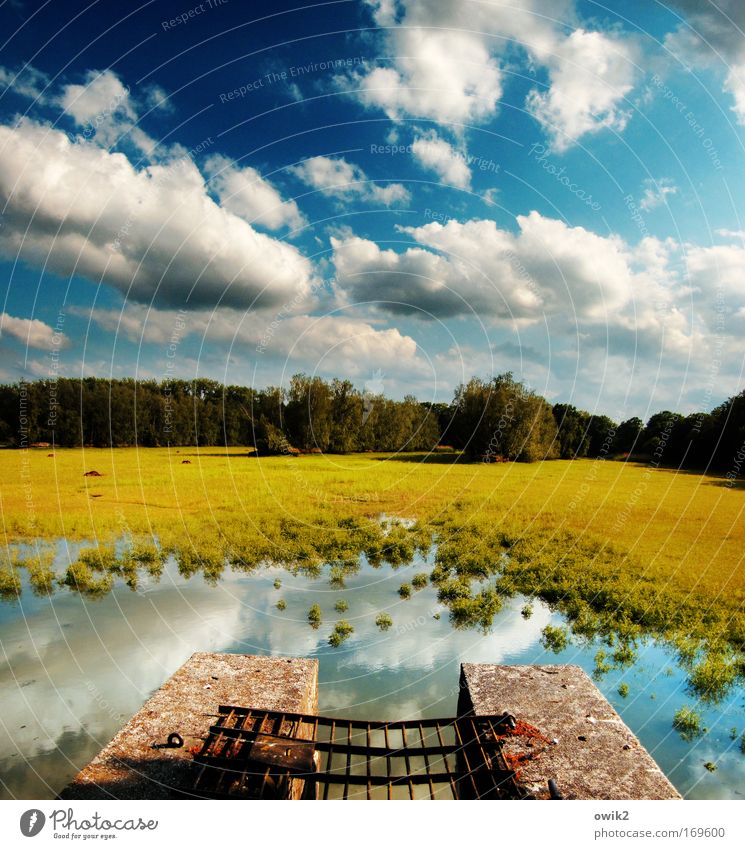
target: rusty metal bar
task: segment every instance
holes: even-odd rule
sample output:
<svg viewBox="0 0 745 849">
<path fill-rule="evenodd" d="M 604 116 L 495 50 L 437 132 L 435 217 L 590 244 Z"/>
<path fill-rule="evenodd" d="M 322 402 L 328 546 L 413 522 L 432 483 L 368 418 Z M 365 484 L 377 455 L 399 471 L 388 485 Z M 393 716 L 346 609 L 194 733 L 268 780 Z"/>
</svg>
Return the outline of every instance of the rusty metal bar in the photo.
<svg viewBox="0 0 745 849">
<path fill-rule="evenodd" d="M 316 797 L 329 798 L 334 787 L 333 798 L 355 798 L 373 798 L 373 789 L 385 787 L 387 797 L 392 799 L 394 788 L 406 788 L 409 798 L 421 798 L 422 788 L 431 799 L 447 790 L 458 799 L 464 790 L 472 798 L 523 798 L 527 796 L 503 755 L 502 744 L 507 735 L 506 715 L 383 722 L 366 721 L 257 710 L 235 706 L 221 706 L 199 754 L 195 755 L 195 789 L 206 795 L 223 796 L 281 797 L 289 791 L 291 779 L 304 779 Z M 385 760 L 385 774 L 373 774 L 373 762 L 381 763 Z M 373 736 L 381 733 L 384 745 L 373 745 Z M 401 736 L 400 745 L 392 743 L 389 731 Z"/>
</svg>

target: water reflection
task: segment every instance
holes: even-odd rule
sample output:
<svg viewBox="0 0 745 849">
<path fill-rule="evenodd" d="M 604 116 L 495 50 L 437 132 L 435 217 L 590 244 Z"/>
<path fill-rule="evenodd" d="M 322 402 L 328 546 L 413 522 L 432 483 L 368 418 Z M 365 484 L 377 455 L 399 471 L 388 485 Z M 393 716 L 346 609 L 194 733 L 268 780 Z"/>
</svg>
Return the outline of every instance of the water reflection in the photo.
<svg viewBox="0 0 745 849">
<path fill-rule="evenodd" d="M 196 650 L 317 656 L 320 662 L 320 707 L 325 713 L 372 718 L 405 718 L 451 714 L 455 710 L 460 662 L 577 663 L 592 672 L 596 646 L 570 647 L 559 655 L 547 654 L 539 644 L 543 626 L 562 620 L 538 601 L 529 620 L 520 615 L 523 599 L 511 599 L 496 619 L 491 633 L 453 629 L 431 586 L 414 593 L 408 601 L 398 597 L 398 586 L 432 565 L 420 558 L 409 566 L 373 568 L 362 558 L 360 571 L 346 579 L 345 589 L 331 588 L 326 577 L 315 579 L 272 568 L 249 575 L 228 571 L 218 586 L 208 586 L 199 574 L 188 580 L 169 562 L 160 581 L 145 580 L 136 593 L 119 584 L 110 595 L 93 601 L 69 592 L 41 599 L 25 591 L 17 604 L 0 606 L 0 687 L 3 695 L 0 716 L 0 778 L 4 798 L 50 798 L 105 744 L 144 700 Z M 666 650 L 648 642 L 632 667 L 610 673 L 598 684 L 682 792 L 695 798 L 738 798 L 745 779 L 745 759 L 728 733 L 733 726 L 745 731 L 741 691 L 721 705 L 703 712 L 709 734 L 689 745 L 670 728 L 673 712 L 691 699 L 685 695 L 685 677 Z M 342 618 L 354 625 L 354 633 L 340 648 L 332 649 L 327 641 L 335 623 Z M 323 608 L 323 622 L 316 631 L 308 627 L 307 610 L 316 602 Z M 377 628 L 374 618 L 386 611 L 395 623 L 386 633 Z M 334 611 L 334 603 L 343 597 L 350 606 L 342 615 Z M 630 685 L 626 700 L 617 693 L 621 682 Z M 708 773 L 703 765 L 707 760 L 718 764 L 717 772 Z M 282 612 L 275 606 L 280 597 L 287 605 Z"/>
</svg>

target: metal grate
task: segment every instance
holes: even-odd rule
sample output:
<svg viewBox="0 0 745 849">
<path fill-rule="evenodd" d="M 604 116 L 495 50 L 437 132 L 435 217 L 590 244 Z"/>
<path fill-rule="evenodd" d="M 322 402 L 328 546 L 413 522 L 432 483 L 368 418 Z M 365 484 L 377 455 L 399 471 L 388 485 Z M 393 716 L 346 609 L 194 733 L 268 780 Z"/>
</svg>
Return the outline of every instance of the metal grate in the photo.
<svg viewBox="0 0 745 849">
<path fill-rule="evenodd" d="M 529 798 L 502 752 L 502 744 L 515 726 L 515 719 L 508 715 L 384 722 L 343 719 L 222 705 L 201 749 L 194 757 L 196 774 L 194 786 L 199 795 L 218 798 L 310 798 L 326 799 Z"/>
</svg>

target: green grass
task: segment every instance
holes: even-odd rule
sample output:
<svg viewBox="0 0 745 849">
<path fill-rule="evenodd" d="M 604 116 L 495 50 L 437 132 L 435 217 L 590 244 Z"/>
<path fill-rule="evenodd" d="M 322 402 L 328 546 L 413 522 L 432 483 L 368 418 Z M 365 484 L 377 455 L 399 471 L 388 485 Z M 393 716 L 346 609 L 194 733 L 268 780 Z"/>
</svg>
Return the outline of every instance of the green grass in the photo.
<svg viewBox="0 0 745 849">
<path fill-rule="evenodd" d="M 336 624 L 332 633 L 329 638 L 329 644 L 334 647 L 338 647 L 354 632 L 354 628 L 350 623 L 345 620 L 340 620 Z"/>
<path fill-rule="evenodd" d="M 318 628 L 322 622 L 322 612 L 320 606 L 315 602 L 311 607 L 308 614 L 308 620 L 311 625 L 314 629 Z"/>
<path fill-rule="evenodd" d="M 386 631 L 393 625 L 393 621 L 389 614 L 384 613 L 380 613 L 376 618 L 375 623 L 378 628 L 382 631 Z"/>
<path fill-rule="evenodd" d="M 526 464 L 448 464 L 451 455 L 436 455 L 439 462 L 418 463 L 415 455 L 394 460 L 375 454 L 344 456 L 309 455 L 292 460 L 282 457 L 251 459 L 249 450 L 233 449 L 129 449 L 58 449 L 50 459 L 46 450 L 0 451 L 0 507 L 3 533 L 8 540 L 35 537 L 107 540 L 127 532 L 144 537 L 194 538 L 206 529 L 211 535 L 223 528 L 229 542 L 287 515 L 304 522 L 381 514 L 416 517 L 425 527 L 447 517 L 484 527 L 538 529 L 613 543 L 637 563 L 641 573 L 686 589 L 728 595 L 734 602 L 745 600 L 745 575 L 740 521 L 745 503 L 745 488 L 723 486 L 723 479 L 607 461 L 576 460 Z M 84 471 L 100 470 L 102 478 L 83 478 Z"/>
<path fill-rule="evenodd" d="M 425 573 L 416 573 L 412 578 L 411 584 L 416 591 L 420 590 L 427 586 L 428 582 L 428 575 Z"/>
<path fill-rule="evenodd" d="M 376 568 L 384 564 L 397 568 L 438 545 L 431 580 L 455 627 L 488 628 L 504 597 L 518 595 L 543 600 L 567 618 L 566 640 L 605 639 L 615 666 L 632 663 L 635 643 L 649 635 L 675 646 L 696 694 L 716 701 L 745 675 L 745 576 L 742 528 L 745 487 L 725 487 L 722 479 L 610 461 L 555 461 L 531 464 L 458 463 L 456 454 L 438 454 L 431 463 L 414 454 L 252 458 L 248 449 L 166 449 L 62 450 L 0 451 L 0 513 L 6 552 L 0 558 L 0 594 L 11 601 L 18 596 L 19 569 L 26 568 L 34 592 L 49 593 L 61 586 L 90 596 L 102 595 L 118 580 L 135 589 L 143 571 L 157 579 L 168 556 L 174 555 L 184 576 L 200 573 L 213 584 L 229 569 L 249 572 L 271 563 L 316 578 L 328 563 L 331 586 L 338 588 L 359 569 L 360 553 Z M 70 567 L 55 575 L 47 552 L 25 562 L 17 561 L 10 544 L 25 540 L 54 541 L 62 537 L 94 543 Z M 392 520 L 382 526 L 380 514 L 416 520 L 411 528 Z M 563 645 L 555 634 L 547 643 L 551 649 Z M 420 572 L 410 583 L 425 585 Z M 103 477 L 83 477 L 92 468 Z"/>
<path fill-rule="evenodd" d="M 673 720 L 673 728 L 675 728 L 683 739 L 690 742 L 694 739 L 703 735 L 707 731 L 702 725 L 701 715 L 693 708 L 689 706 L 683 706 L 675 712 Z"/>
</svg>

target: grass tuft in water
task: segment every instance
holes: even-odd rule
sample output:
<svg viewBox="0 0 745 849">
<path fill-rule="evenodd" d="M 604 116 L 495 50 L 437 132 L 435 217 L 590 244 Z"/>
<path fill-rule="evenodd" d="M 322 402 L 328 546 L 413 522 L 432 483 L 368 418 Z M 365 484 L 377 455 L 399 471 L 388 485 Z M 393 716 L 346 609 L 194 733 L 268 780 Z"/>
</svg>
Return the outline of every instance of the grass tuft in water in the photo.
<svg viewBox="0 0 745 849">
<path fill-rule="evenodd" d="M 390 615 L 386 613 L 380 613 L 376 618 L 375 623 L 378 628 L 382 631 L 386 631 L 393 625 L 393 621 Z"/>
<path fill-rule="evenodd" d="M 329 644 L 333 647 L 338 647 L 354 632 L 354 628 L 347 620 L 341 620 L 334 625 L 334 629 L 328 640 Z"/>
<path fill-rule="evenodd" d="M 322 612 L 320 606 L 315 602 L 311 607 L 308 613 L 308 621 L 313 629 L 318 629 L 322 622 Z"/>
<path fill-rule="evenodd" d="M 672 725 L 673 727 L 685 741 L 689 742 L 703 735 L 707 731 L 702 725 L 702 719 L 700 713 L 690 706 L 682 706 L 675 712 Z"/>
<path fill-rule="evenodd" d="M 418 573 L 413 576 L 411 583 L 415 590 L 420 590 L 427 586 L 428 582 L 428 575 L 425 573 Z"/>
</svg>

